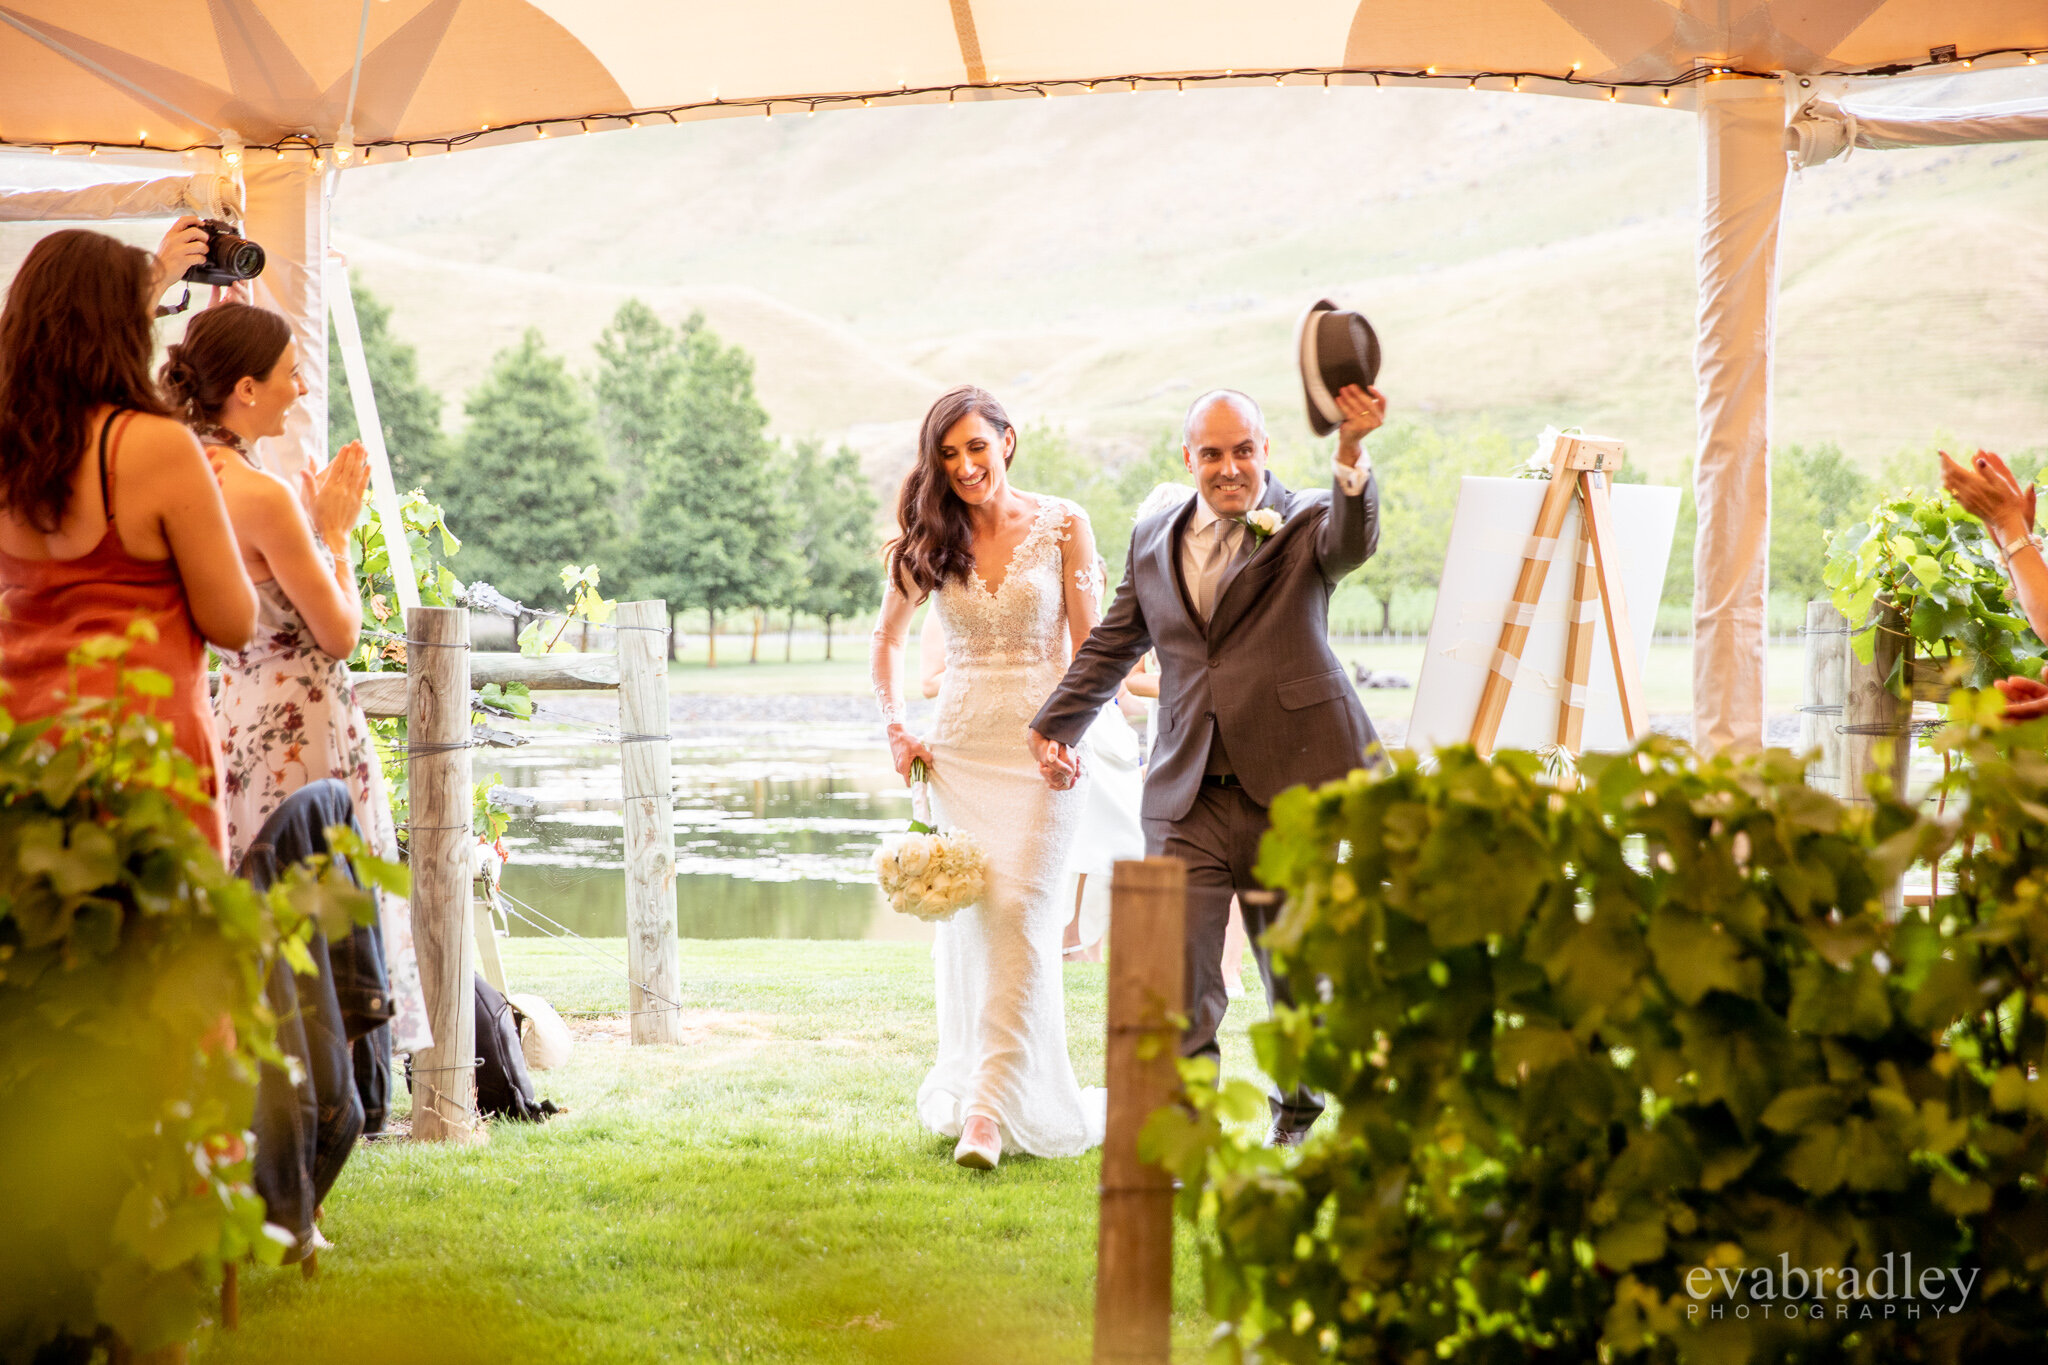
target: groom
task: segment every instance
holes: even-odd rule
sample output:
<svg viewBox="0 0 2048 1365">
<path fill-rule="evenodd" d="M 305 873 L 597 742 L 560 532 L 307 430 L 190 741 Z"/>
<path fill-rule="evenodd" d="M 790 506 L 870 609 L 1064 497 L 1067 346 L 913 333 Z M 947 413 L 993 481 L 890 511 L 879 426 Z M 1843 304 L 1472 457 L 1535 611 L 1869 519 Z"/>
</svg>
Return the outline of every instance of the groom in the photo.
<svg viewBox="0 0 2048 1365">
<path fill-rule="evenodd" d="M 1220 962 L 1232 895 L 1238 895 L 1270 1001 L 1292 1003 L 1287 978 L 1275 976 L 1261 937 L 1280 911 L 1252 874 L 1272 798 L 1287 787 L 1339 778 L 1364 762 L 1377 737 L 1327 637 L 1327 603 L 1337 583 L 1369 558 L 1378 539 L 1378 498 L 1362 439 L 1384 421 L 1384 398 L 1352 385 L 1334 395 L 1342 419 L 1332 491 L 1291 492 L 1267 474 L 1268 444 L 1260 407 L 1243 393 L 1218 389 L 1195 399 L 1184 424 L 1184 462 L 1197 481 L 1198 496 L 1137 524 L 1116 598 L 1029 729 L 1028 743 L 1049 783 L 1065 787 L 1079 768 L 1072 748 L 1145 650 L 1156 649 L 1161 671 L 1158 736 L 1149 764 L 1141 811 L 1149 855 L 1180 858 L 1187 866 L 1189 914 L 1186 936 L 1187 1027 L 1183 1055 L 1221 1058 L 1215 1034 L 1228 1005 Z M 1298 1145 L 1323 1108 L 1319 1097 L 1299 1089 L 1270 1096 L 1273 1144 Z"/>
</svg>

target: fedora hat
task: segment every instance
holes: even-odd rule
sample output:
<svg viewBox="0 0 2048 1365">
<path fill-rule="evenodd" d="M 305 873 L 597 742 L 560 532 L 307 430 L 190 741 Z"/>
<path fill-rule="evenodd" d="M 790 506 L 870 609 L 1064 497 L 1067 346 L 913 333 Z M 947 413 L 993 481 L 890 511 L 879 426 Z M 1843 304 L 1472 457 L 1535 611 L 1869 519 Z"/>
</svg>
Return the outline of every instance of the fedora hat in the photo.
<svg viewBox="0 0 2048 1365">
<path fill-rule="evenodd" d="M 1340 309 L 1325 298 L 1311 305 L 1303 314 L 1297 327 L 1296 344 L 1310 426 L 1317 436 L 1325 436 L 1342 424 L 1343 416 L 1333 396 L 1347 384 L 1369 389 L 1376 381 L 1382 359 L 1377 335 L 1362 313 Z"/>
</svg>

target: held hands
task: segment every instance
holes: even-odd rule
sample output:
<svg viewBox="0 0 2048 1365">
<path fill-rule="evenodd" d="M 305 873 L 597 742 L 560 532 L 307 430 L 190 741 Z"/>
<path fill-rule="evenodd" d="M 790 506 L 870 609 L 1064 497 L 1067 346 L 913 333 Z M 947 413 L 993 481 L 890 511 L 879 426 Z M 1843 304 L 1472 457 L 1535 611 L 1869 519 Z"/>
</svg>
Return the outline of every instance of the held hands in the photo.
<svg viewBox="0 0 2048 1365">
<path fill-rule="evenodd" d="M 1070 789 L 1082 774 L 1079 756 L 1070 746 L 1050 740 L 1033 728 L 1027 731 L 1028 746 L 1049 788 L 1056 791 Z"/>
<path fill-rule="evenodd" d="M 895 769 L 903 779 L 906 786 L 911 786 L 911 772 L 913 761 L 922 760 L 928 769 L 935 770 L 937 766 L 929 749 L 906 729 L 902 722 L 894 722 L 887 727 L 887 736 Z"/>
<path fill-rule="evenodd" d="M 1966 464 L 1960 464 L 1944 452 L 1940 452 L 1944 488 L 1967 510 L 1982 521 L 2002 547 L 2031 534 L 2034 523 L 2036 489 L 2031 483 L 2023 488 L 2000 456 L 1981 450 Z"/>
<path fill-rule="evenodd" d="M 1362 389 L 1355 385 L 1346 385 L 1333 396 L 1344 419 L 1339 428 L 1338 459 L 1348 466 L 1356 465 L 1361 454 L 1364 438 L 1384 424 L 1387 401 L 1376 388 Z"/>
<path fill-rule="evenodd" d="M 352 441 L 343 447 L 331 462 L 316 474 L 302 474 L 302 489 L 310 493 L 309 505 L 316 533 L 329 548 L 337 553 L 360 515 L 369 478 L 369 463 L 366 451 L 361 441 Z"/>
</svg>

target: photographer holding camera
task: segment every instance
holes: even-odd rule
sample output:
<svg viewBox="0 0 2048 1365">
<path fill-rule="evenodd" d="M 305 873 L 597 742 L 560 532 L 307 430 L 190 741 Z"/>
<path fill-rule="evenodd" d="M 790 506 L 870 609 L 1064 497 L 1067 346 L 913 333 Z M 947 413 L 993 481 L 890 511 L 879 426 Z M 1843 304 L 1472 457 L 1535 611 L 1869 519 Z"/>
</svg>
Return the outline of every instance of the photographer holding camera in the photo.
<svg viewBox="0 0 2048 1365">
<path fill-rule="evenodd" d="M 152 296 L 159 299 L 177 281 L 208 284 L 214 287 L 213 305 L 229 300 L 253 302 L 247 290 L 238 288 L 261 273 L 267 261 L 263 248 L 241 236 L 232 226 L 220 220 L 203 220 L 193 215 L 179 218 L 163 238 L 156 253 Z M 182 311 L 189 303 L 189 290 L 179 305 L 157 308 L 158 317 Z"/>
</svg>

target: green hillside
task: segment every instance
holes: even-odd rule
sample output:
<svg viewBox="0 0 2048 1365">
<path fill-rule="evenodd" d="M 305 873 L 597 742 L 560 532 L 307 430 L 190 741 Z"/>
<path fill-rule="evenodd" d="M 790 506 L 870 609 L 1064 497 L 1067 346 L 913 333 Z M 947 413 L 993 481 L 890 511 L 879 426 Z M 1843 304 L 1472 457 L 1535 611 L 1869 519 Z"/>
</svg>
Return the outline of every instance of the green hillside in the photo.
<svg viewBox="0 0 2048 1365">
<path fill-rule="evenodd" d="M 993 387 L 1024 419 L 1054 422 L 1098 449 L 1139 448 L 1203 386 L 1247 386 L 1280 413 L 1276 435 L 1306 441 L 1287 352 L 1297 310 L 1321 292 L 1368 309 L 1389 349 L 1384 385 L 1401 414 L 1522 434 L 1550 421 L 1625 436 L 1648 469 L 1670 477 L 1693 446 L 1695 122 L 1685 114 L 1501 93 L 1225 90 L 734 120 L 574 138 L 350 173 L 335 202 L 338 238 L 452 401 L 529 322 L 580 358 L 621 298 L 638 293 L 671 318 L 702 307 L 714 327 L 758 355 L 760 390 L 780 432 L 850 437 L 885 481 L 907 460 L 913 422 L 940 387 L 969 379 Z M 2018 451 L 2048 441 L 2048 148 L 1995 146 L 1944 152 L 1862 153 L 1794 179 L 1785 239 L 1776 432 L 1780 442 L 1838 441 L 1865 466 L 1938 439 Z"/>
</svg>

